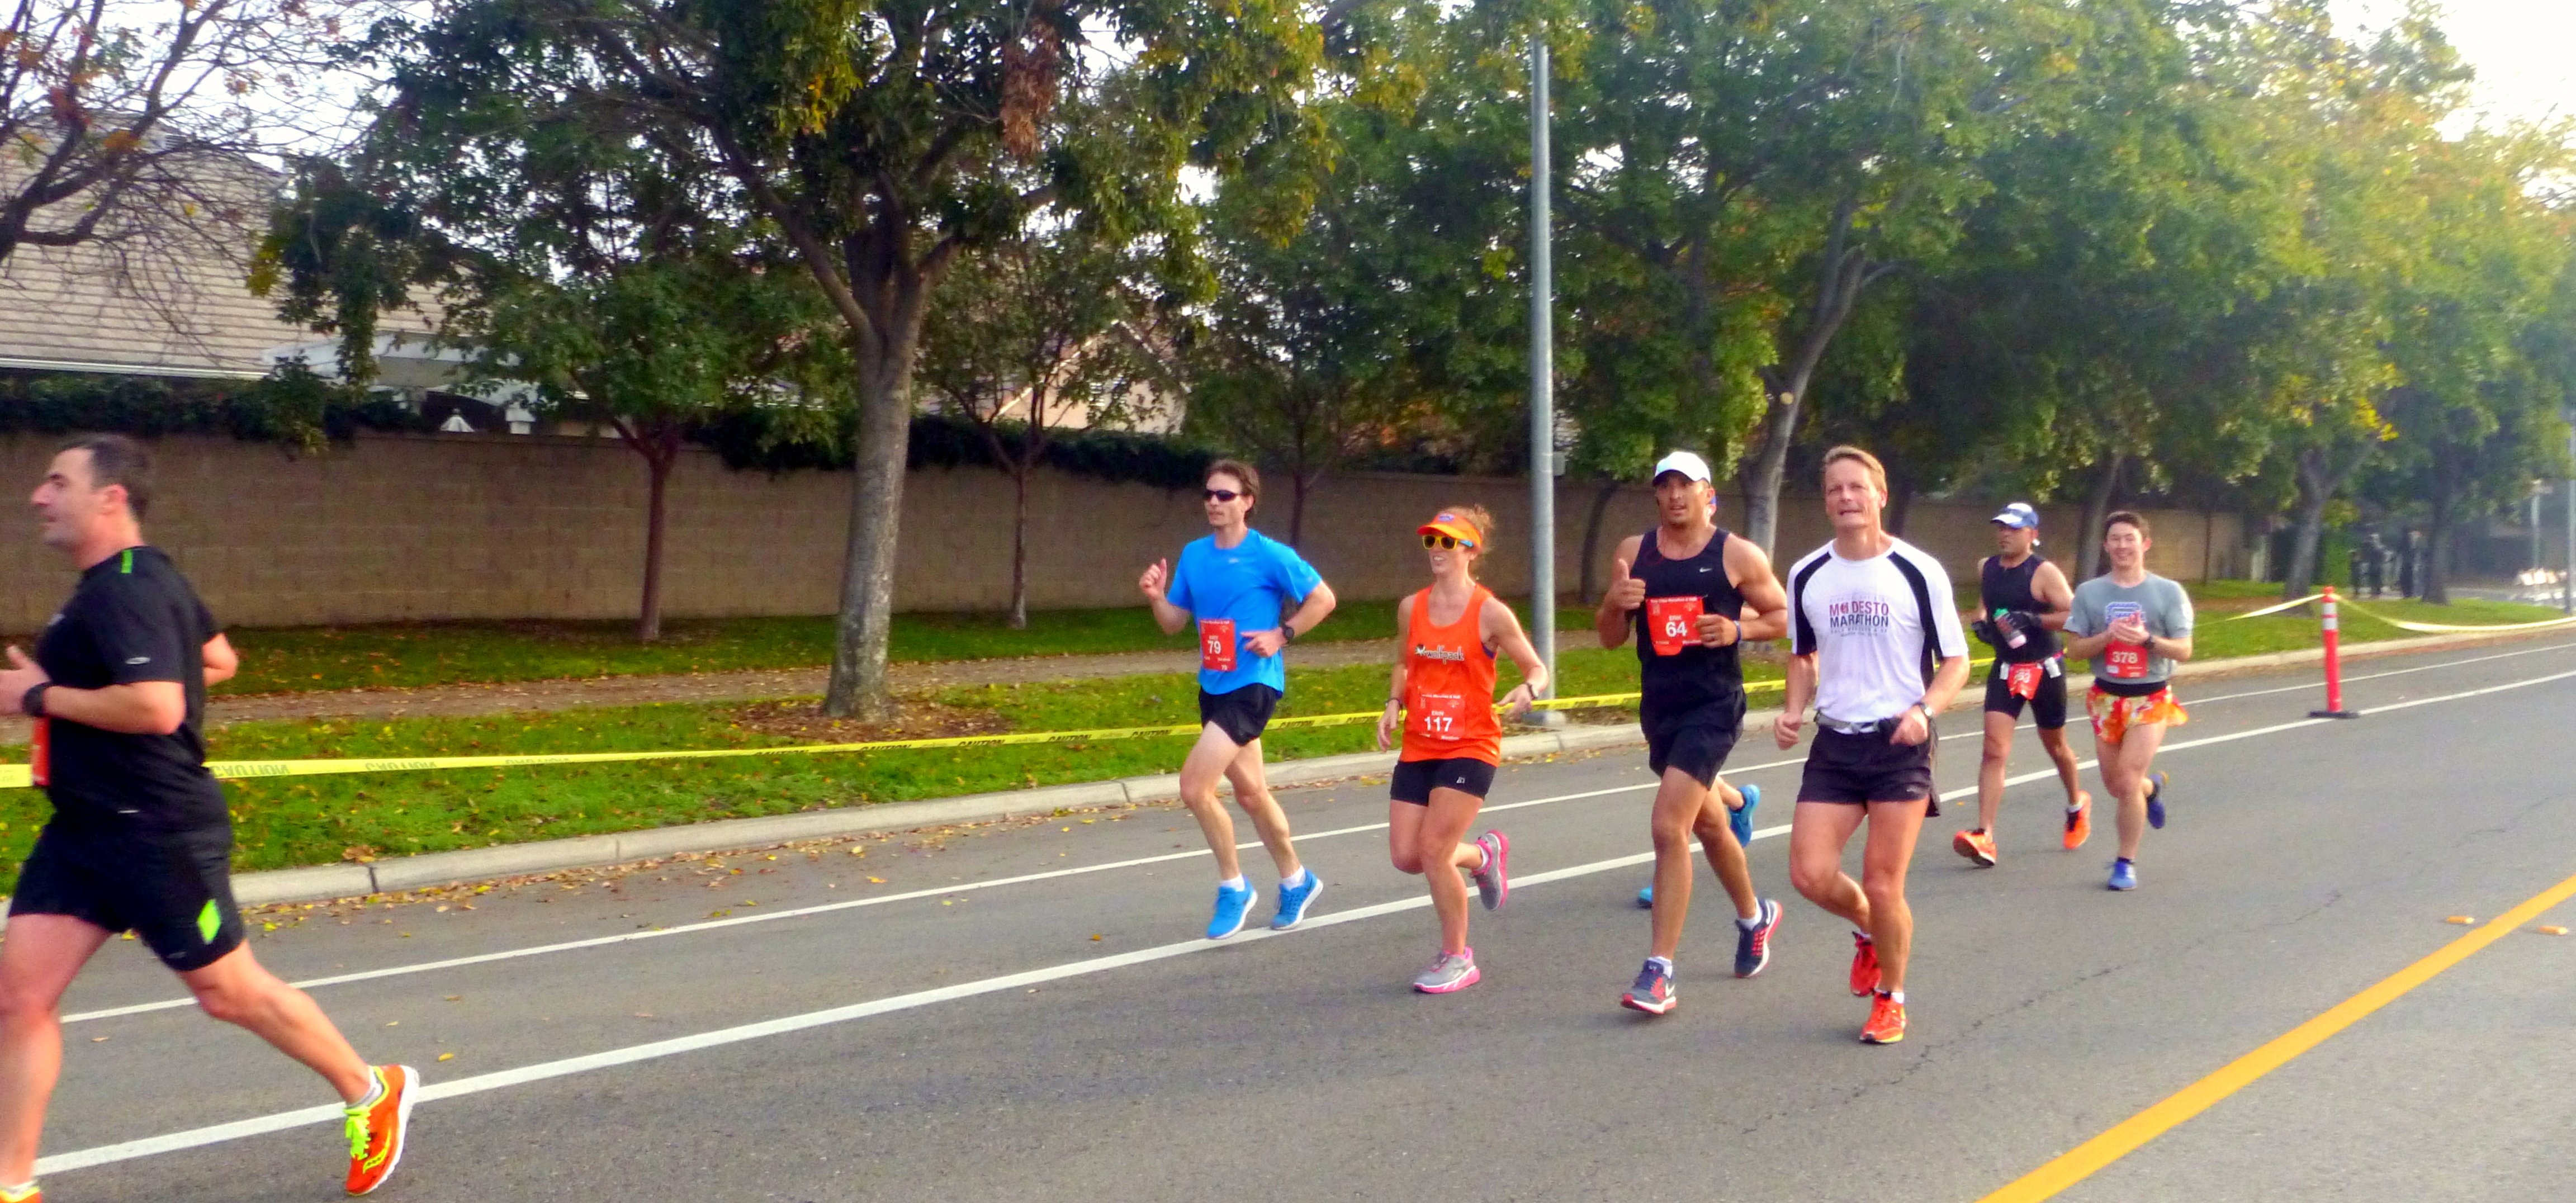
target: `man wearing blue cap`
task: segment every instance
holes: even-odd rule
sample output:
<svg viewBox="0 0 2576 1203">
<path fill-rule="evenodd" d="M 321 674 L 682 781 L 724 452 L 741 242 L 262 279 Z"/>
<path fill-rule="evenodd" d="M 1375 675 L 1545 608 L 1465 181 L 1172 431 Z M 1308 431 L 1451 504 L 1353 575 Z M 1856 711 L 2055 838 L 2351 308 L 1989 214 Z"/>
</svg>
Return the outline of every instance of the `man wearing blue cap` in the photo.
<svg viewBox="0 0 2576 1203">
<path fill-rule="evenodd" d="M 1993 517 L 1999 551 L 1980 565 L 1981 616 L 1974 633 L 1996 651 L 1985 693 L 1983 751 L 1980 769 L 1978 826 L 1954 835 L 1953 850 L 1981 867 L 1992 867 L 1997 859 L 1994 831 L 2005 782 L 2015 727 L 2027 703 L 2044 749 L 2056 765 L 2067 796 L 2062 845 L 2070 852 L 2089 838 L 2089 794 L 2080 788 L 2078 763 L 2065 738 L 2066 696 L 2062 655 L 2057 636 L 2071 612 L 2072 590 L 2062 571 L 2037 554 L 2039 516 L 2030 504 L 2015 501 Z"/>
</svg>

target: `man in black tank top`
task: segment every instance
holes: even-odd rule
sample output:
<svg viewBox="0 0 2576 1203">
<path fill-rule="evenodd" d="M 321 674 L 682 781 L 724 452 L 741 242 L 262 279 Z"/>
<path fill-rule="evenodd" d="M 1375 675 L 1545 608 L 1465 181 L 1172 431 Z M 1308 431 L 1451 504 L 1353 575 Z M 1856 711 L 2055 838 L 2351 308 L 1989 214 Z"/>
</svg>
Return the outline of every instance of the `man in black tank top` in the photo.
<svg viewBox="0 0 2576 1203">
<path fill-rule="evenodd" d="M 2062 846 L 2071 852 L 2089 838 L 2089 794 L 2081 789 L 2077 761 L 2065 737 L 2066 693 L 2059 635 L 2070 613 L 2073 593 L 2062 570 L 2036 554 L 2039 518 L 2033 506 L 2016 501 L 1993 517 L 1999 553 L 1980 565 L 1981 615 L 1974 632 L 1996 652 L 1985 691 L 1983 752 L 1980 768 L 1978 826 L 1954 835 L 1954 850 L 1980 867 L 1991 867 L 1998 860 L 1994 835 L 2016 724 L 2027 701 L 2043 747 L 2055 764 L 2067 796 Z"/>
<path fill-rule="evenodd" d="M 1714 488 L 1706 462 L 1690 452 L 1673 452 L 1658 463 L 1652 478 L 1660 520 L 1656 529 L 1623 540 L 1615 552 L 1613 582 L 1595 617 L 1602 647 L 1617 648 L 1634 633 L 1639 643 L 1642 724 L 1648 742 L 1650 767 L 1660 778 L 1651 821 L 1656 860 L 1650 956 L 1621 1005 L 1660 1016 L 1674 1006 L 1673 963 L 1688 911 L 1693 875 L 1688 845 L 1695 836 L 1736 908 L 1738 935 L 1735 975 L 1750 978 L 1767 964 L 1769 938 L 1781 915 L 1778 903 L 1755 895 L 1744 850 L 1757 791 L 1737 792 L 1717 778 L 1738 734 L 1745 707 L 1738 647 L 1743 640 L 1776 640 L 1786 632 L 1787 599 L 1760 547 L 1714 526 Z"/>
</svg>

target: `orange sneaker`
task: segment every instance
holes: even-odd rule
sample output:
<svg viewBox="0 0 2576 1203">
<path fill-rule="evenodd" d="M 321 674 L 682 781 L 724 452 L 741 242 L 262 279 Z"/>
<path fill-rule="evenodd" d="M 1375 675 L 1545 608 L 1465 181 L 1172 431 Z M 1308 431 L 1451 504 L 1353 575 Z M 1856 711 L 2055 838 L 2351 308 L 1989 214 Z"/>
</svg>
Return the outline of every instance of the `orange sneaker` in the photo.
<svg viewBox="0 0 2576 1203">
<path fill-rule="evenodd" d="M 366 1195 L 382 1185 L 399 1163 L 407 1134 L 408 1123 L 418 1088 L 418 1071 L 403 1065 L 375 1066 L 372 1071 L 380 1088 L 373 1103 L 348 1107 L 345 1131 L 350 1143 L 350 1166 L 345 1188 L 349 1195 Z"/>
<path fill-rule="evenodd" d="M 2070 851 L 2080 848 L 2089 838 L 2091 828 L 2089 819 L 2090 803 L 2090 793 L 2078 792 L 2078 805 L 2066 812 L 2063 847 Z"/>
<path fill-rule="evenodd" d="M 1859 1037 L 1862 1042 L 1881 1045 L 1897 1043 L 1904 1038 L 1906 1026 L 1905 1006 L 1885 993 L 1874 993 L 1871 1013 Z"/>
<path fill-rule="evenodd" d="M 1991 835 L 1981 830 L 1961 830 L 1954 835 L 1953 846 L 1957 853 L 1980 867 L 1993 867 L 1997 862 L 1995 844 Z"/>
<path fill-rule="evenodd" d="M 0 1203 L 41 1203 L 41 1190 L 31 1181 L 17 1193 L 12 1193 L 8 1188 L 0 1188 Z"/>
<path fill-rule="evenodd" d="M 1855 931 L 1853 935 L 1856 947 L 1850 974 L 1851 993 L 1856 996 L 1864 996 L 1875 992 L 1880 980 L 1880 969 L 1871 938 Z"/>
</svg>

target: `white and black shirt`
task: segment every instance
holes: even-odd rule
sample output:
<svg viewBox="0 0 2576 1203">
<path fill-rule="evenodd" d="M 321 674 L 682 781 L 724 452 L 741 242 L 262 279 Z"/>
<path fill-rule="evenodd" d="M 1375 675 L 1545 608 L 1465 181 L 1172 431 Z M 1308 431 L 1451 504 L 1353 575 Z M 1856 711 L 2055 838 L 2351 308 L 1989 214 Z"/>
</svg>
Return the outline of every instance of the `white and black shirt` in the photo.
<svg viewBox="0 0 2576 1203">
<path fill-rule="evenodd" d="M 1817 713 L 1841 722 L 1866 723 L 1897 716 L 1922 700 L 1940 659 L 1968 655 L 1966 638 L 1955 607 L 1950 579 L 1938 559 L 1898 538 L 1885 554 L 1858 561 L 1837 556 L 1830 543 L 1796 562 L 1789 579 L 1793 655 L 1818 655 Z"/>
</svg>

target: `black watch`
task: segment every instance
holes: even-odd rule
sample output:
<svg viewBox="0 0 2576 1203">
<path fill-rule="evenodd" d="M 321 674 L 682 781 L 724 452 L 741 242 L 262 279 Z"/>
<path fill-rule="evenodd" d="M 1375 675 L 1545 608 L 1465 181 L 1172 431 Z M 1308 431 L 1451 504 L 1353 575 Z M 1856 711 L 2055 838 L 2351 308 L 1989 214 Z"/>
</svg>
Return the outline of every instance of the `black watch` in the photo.
<svg viewBox="0 0 2576 1203">
<path fill-rule="evenodd" d="M 50 681 L 41 681 L 28 688 L 22 696 L 21 703 L 22 712 L 28 717 L 39 718 L 46 716 L 43 700 L 44 693 L 54 683 Z"/>
</svg>

